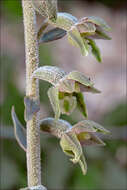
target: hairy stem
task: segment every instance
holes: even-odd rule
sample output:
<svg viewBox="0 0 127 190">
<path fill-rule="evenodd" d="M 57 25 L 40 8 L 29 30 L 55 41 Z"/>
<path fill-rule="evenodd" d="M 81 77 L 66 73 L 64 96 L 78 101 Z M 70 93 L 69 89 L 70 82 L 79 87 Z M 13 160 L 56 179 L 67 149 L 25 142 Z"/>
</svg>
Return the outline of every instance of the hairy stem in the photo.
<svg viewBox="0 0 127 190">
<path fill-rule="evenodd" d="M 24 19 L 24 25 L 25 43 L 26 63 L 26 96 L 32 96 L 38 99 L 39 99 L 39 92 L 38 81 L 35 79 L 31 79 L 32 73 L 33 73 L 35 69 L 37 69 L 39 61 L 38 54 L 38 47 L 36 25 L 36 17 L 35 12 L 32 6 L 32 4 L 30 0 L 22 0 L 23 13 Z M 27 122 L 27 151 L 26 155 L 27 159 L 27 171 L 28 185 L 29 187 L 34 186 L 41 185 L 41 175 L 40 156 L 40 137 L 38 121 L 38 114 L 34 114 L 33 118 Z"/>
</svg>

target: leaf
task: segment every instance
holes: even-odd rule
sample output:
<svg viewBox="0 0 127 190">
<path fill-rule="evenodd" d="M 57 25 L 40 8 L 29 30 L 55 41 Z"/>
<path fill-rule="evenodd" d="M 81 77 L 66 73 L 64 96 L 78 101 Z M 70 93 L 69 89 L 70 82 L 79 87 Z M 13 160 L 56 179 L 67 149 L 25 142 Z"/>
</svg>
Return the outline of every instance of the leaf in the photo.
<svg viewBox="0 0 127 190">
<path fill-rule="evenodd" d="M 59 93 L 58 88 L 52 87 L 48 90 L 48 96 L 50 100 L 50 102 L 52 106 L 53 110 L 55 114 L 55 119 L 59 119 L 60 115 L 60 111 L 59 98 Z"/>
<path fill-rule="evenodd" d="M 88 126 L 89 128 L 89 126 L 94 128 L 96 131 L 96 132 L 100 132 L 105 134 L 109 134 L 110 132 L 102 126 L 99 124 L 93 121 L 89 120 L 83 120 L 82 123 L 83 121 L 84 125 Z"/>
<path fill-rule="evenodd" d="M 64 96 L 64 98 L 58 101 L 60 101 L 60 109 L 62 114 L 65 114 L 70 115 L 76 107 L 77 103 L 76 98 L 73 96 Z"/>
<path fill-rule="evenodd" d="M 35 78 L 43 80 L 48 82 L 52 84 L 52 85 L 56 85 L 59 81 L 59 80 L 65 76 L 66 74 L 63 70 L 57 67 L 53 66 L 42 66 L 44 67 L 40 67 L 34 71 L 32 77 Z"/>
<path fill-rule="evenodd" d="M 104 146 L 105 144 L 101 139 L 94 134 L 92 133 L 87 133 L 87 134 L 84 132 L 79 134 L 78 133 L 77 137 L 81 144 L 81 145 L 88 146 L 95 146 L 100 145 Z"/>
<path fill-rule="evenodd" d="M 108 31 L 112 30 L 111 29 L 107 24 L 102 18 L 93 16 L 89 16 L 88 18 L 87 16 L 87 20 L 86 18 L 87 22 L 91 22 L 103 28 L 104 30 Z"/>
<path fill-rule="evenodd" d="M 83 74 L 77 71 L 73 71 L 69 73 L 66 78 L 70 80 L 73 80 L 78 82 L 86 86 L 93 86 L 93 82 L 91 81 L 90 80 L 90 79 Z"/>
<path fill-rule="evenodd" d="M 69 132 L 72 127 L 67 121 L 60 119 L 57 120 L 53 118 L 46 118 L 42 120 L 40 120 L 39 125 L 40 125 L 40 129 L 42 132 L 46 132 L 51 134 L 52 135 L 57 136 L 55 137 L 61 138 L 64 133 L 68 132 L 69 129 Z"/>
<path fill-rule="evenodd" d="M 40 13 L 42 16 L 47 17 L 50 19 L 48 20 L 55 21 L 57 18 L 57 0 L 32 0 L 33 7 L 34 7 L 36 11 Z"/>
<path fill-rule="evenodd" d="M 80 91 L 83 92 L 97 93 L 101 93 L 101 91 L 97 89 L 92 86 L 85 86 L 80 84 Z"/>
<path fill-rule="evenodd" d="M 87 44 L 85 44 L 77 28 L 73 26 L 69 32 L 68 30 L 68 39 L 70 43 L 74 46 L 79 47 L 81 50 L 82 55 L 83 55 L 87 56 L 89 52 L 88 53 L 88 48 Z"/>
<path fill-rule="evenodd" d="M 90 39 L 88 39 L 90 45 L 92 49 L 92 54 L 94 55 L 98 62 L 101 62 L 102 61 L 101 56 L 100 50 L 99 49 L 96 44 L 94 40 Z"/>
<path fill-rule="evenodd" d="M 56 27 L 61 28 L 67 31 L 69 31 L 73 25 L 77 22 L 78 22 L 78 19 L 70 14 L 68 13 L 62 12 L 58 12 L 57 15 L 57 19 L 55 23 L 50 23 L 52 24 Z"/>
<path fill-rule="evenodd" d="M 31 120 L 35 112 L 36 114 L 40 109 L 40 104 L 39 100 L 32 97 L 25 96 L 27 97 L 24 98 L 25 110 L 25 120 L 27 121 Z"/>
<path fill-rule="evenodd" d="M 85 117 L 87 118 L 88 116 L 88 114 L 86 106 L 84 99 L 84 97 L 82 93 L 75 93 L 75 94 L 77 101 L 77 105 L 79 109 L 84 116 Z"/>
<path fill-rule="evenodd" d="M 55 28 L 51 30 L 43 34 L 43 35 L 40 39 L 39 43 L 51 42 L 52 41 L 60 39 L 66 35 L 66 31 L 62 29 L 58 28 Z"/>
<path fill-rule="evenodd" d="M 85 175 L 87 170 L 87 166 L 85 160 L 83 156 L 82 148 L 75 134 L 73 133 L 69 133 L 71 134 L 64 134 L 61 139 L 60 141 L 60 145 L 64 153 L 69 156 L 73 158 L 71 159 L 70 159 L 74 164 L 78 162 L 79 162 L 81 168 L 84 175 Z"/>
<path fill-rule="evenodd" d="M 19 121 L 17 117 L 13 106 L 11 112 L 14 128 L 14 131 L 16 139 L 20 146 L 25 152 L 26 150 L 26 133 L 25 129 Z"/>
</svg>

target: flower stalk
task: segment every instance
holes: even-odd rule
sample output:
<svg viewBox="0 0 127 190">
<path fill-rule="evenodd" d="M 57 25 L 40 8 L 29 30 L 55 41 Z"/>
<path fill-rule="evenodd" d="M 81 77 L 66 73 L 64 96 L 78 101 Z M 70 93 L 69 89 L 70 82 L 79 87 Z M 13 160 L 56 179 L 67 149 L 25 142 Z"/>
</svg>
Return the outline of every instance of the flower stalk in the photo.
<svg viewBox="0 0 127 190">
<path fill-rule="evenodd" d="M 31 1 L 26 0 L 22 0 L 22 4 L 24 21 L 24 26 L 25 44 L 26 64 L 26 96 L 32 97 L 38 99 L 39 99 L 39 90 L 38 81 L 35 79 L 31 79 L 32 74 L 38 67 L 39 60 L 38 53 L 37 30 L 36 32 L 37 25 L 36 27 L 36 18 L 35 11 L 32 5 Z M 38 113 L 34 113 L 32 119 L 28 120 L 27 123 L 27 150 L 26 154 L 27 160 L 27 171 L 28 187 L 36 186 L 41 185 L 41 175 L 40 154 L 40 135 L 38 121 Z"/>
</svg>

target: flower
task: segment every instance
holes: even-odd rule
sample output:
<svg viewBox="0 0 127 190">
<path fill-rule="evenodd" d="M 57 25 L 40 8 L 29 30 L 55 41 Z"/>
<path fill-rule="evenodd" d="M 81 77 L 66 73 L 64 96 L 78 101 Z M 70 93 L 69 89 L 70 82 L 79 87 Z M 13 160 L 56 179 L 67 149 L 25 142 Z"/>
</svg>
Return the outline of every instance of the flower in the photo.
<svg viewBox="0 0 127 190">
<path fill-rule="evenodd" d="M 78 20 L 77 18 L 71 15 L 72 14 L 58 12 L 57 15 L 57 19 L 54 21 L 50 20 L 46 21 L 53 26 L 57 28 L 50 30 L 42 35 L 40 39 L 40 42 L 47 42 L 59 39 L 66 35 L 67 34 L 69 42 L 73 45 L 80 48 L 82 53 L 82 55 L 86 55 L 87 56 L 90 51 L 91 51 L 98 61 L 101 62 L 101 58 L 100 51 L 95 42 L 94 39 L 105 39 L 107 40 L 112 39 L 104 32 L 106 31 L 110 31 L 110 28 L 104 20 L 98 17 L 92 16 L 83 18 Z"/>
<path fill-rule="evenodd" d="M 103 141 L 96 135 L 94 134 L 97 132 L 105 134 L 109 134 L 109 131 L 104 128 L 99 124 L 93 121 L 87 120 L 83 120 L 72 126 L 70 123 L 62 119 L 56 120 L 53 118 L 46 118 L 44 119 L 39 121 L 40 129 L 43 132 L 45 132 L 55 136 L 56 137 L 60 139 L 60 145 L 63 151 L 67 156 L 71 157 L 71 159 L 70 159 L 74 164 L 79 163 L 80 166 L 84 175 L 86 174 L 87 170 L 87 166 L 83 152 L 83 146 L 94 145 L 105 145 Z M 27 147 L 26 140 L 26 133 L 25 129 L 21 124 L 19 121 L 13 107 L 12 112 L 12 116 L 14 127 L 15 135 L 18 142 L 21 147 L 26 151 Z"/>
<path fill-rule="evenodd" d="M 84 98 L 82 92 L 100 93 L 100 91 L 95 88 L 94 89 L 93 83 L 90 79 L 81 73 L 77 71 L 73 71 L 67 74 L 66 72 L 59 68 L 54 66 L 44 66 L 35 70 L 32 77 L 50 82 L 53 86 L 48 91 L 48 96 L 50 100 L 52 106 L 55 113 L 55 118 L 57 119 L 59 118 L 61 113 L 64 114 L 70 115 L 77 106 L 79 109 L 85 117 L 87 117 L 87 113 L 86 106 L 84 100 Z"/>
</svg>

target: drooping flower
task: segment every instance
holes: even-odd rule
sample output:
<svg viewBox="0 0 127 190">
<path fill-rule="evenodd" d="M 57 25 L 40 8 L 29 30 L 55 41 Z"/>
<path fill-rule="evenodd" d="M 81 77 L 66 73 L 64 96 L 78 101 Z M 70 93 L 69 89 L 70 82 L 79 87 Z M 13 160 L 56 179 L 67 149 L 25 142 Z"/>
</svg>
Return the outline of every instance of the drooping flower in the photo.
<svg viewBox="0 0 127 190">
<path fill-rule="evenodd" d="M 57 14 L 57 19 L 53 22 L 49 20 L 48 23 L 56 27 L 55 29 L 50 30 L 42 35 L 40 39 L 40 42 L 48 42 L 59 39 L 63 37 L 67 34 L 69 42 L 73 45 L 80 48 L 81 50 L 82 55 L 86 55 L 87 56 L 90 50 L 97 60 L 97 61 L 101 62 L 101 56 L 100 51 L 96 44 L 94 40 L 97 39 L 104 39 L 108 40 L 112 39 L 104 32 L 110 30 L 110 28 L 102 18 L 92 16 L 83 18 L 78 20 L 78 19 L 70 14 L 66 13 L 60 13 L 62 12 L 58 13 Z"/>
<path fill-rule="evenodd" d="M 70 159 L 74 164 L 79 163 L 80 166 L 84 175 L 86 174 L 87 170 L 87 166 L 85 158 L 83 152 L 83 146 L 94 145 L 105 145 L 105 143 L 96 135 L 94 134 L 97 132 L 105 134 L 107 134 L 110 132 L 104 128 L 99 124 L 93 121 L 88 120 L 84 120 L 72 126 L 71 124 L 64 120 L 58 119 L 60 120 L 56 120 L 53 118 L 45 118 L 47 119 L 40 120 L 39 124 L 40 126 L 40 131 L 45 132 L 55 136 L 56 137 L 60 139 L 60 145 L 64 153 L 70 157 L 72 158 Z M 27 147 L 26 142 L 26 136 L 25 129 L 21 124 L 19 121 L 13 107 L 12 112 L 12 116 L 16 138 L 20 146 L 26 151 Z"/>
<path fill-rule="evenodd" d="M 53 86 L 48 91 L 48 95 L 52 106 L 55 113 L 55 118 L 57 119 L 59 118 L 61 113 L 64 114 L 70 115 L 76 107 L 77 106 L 84 116 L 87 117 L 87 113 L 86 106 L 84 100 L 84 98 L 82 92 L 100 93 L 100 91 L 95 88 L 93 82 L 87 77 L 81 73 L 77 71 L 73 71 L 67 74 L 66 72 L 59 68 L 54 66 L 43 66 L 34 71 L 33 76 L 33 78 L 35 78 L 43 80 L 50 82 Z"/>
</svg>

